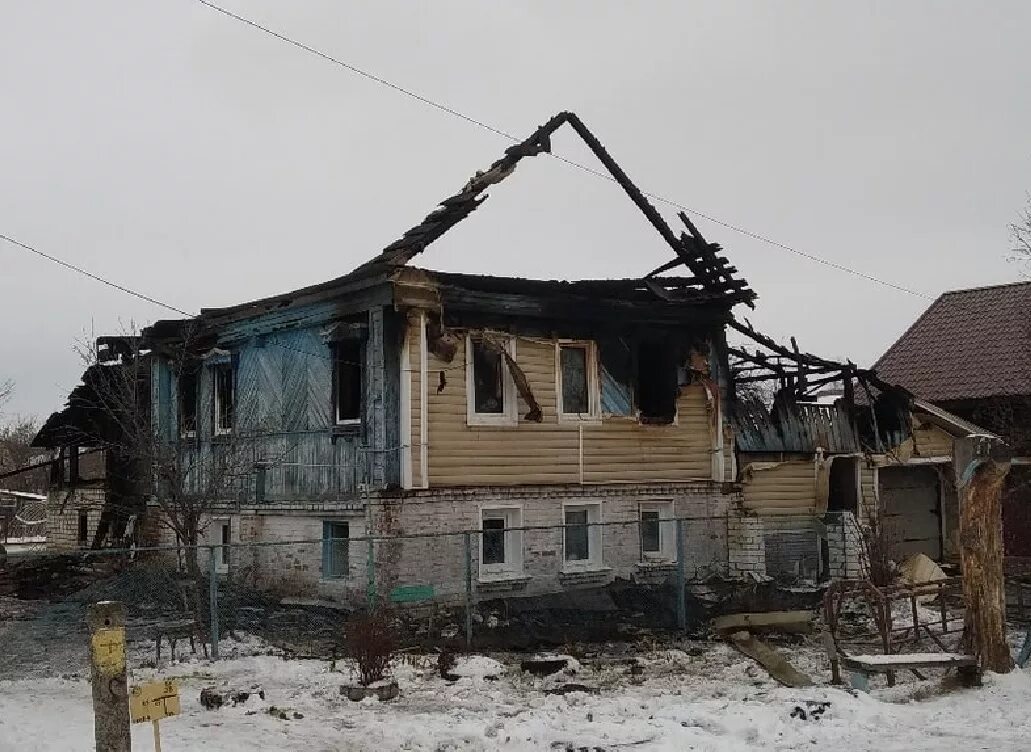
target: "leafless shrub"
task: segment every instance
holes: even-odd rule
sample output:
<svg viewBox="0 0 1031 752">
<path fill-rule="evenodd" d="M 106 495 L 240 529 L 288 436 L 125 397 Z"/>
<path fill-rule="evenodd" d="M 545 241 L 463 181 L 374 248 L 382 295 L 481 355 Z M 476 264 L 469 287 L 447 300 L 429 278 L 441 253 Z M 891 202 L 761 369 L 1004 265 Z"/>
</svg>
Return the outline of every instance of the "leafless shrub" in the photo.
<svg viewBox="0 0 1031 752">
<path fill-rule="evenodd" d="M 357 663 L 360 685 L 367 686 L 384 678 L 390 663 L 398 649 L 389 612 L 385 609 L 378 608 L 350 620 L 346 626 L 344 638 L 344 655 Z"/>
<path fill-rule="evenodd" d="M 897 552 L 896 542 L 884 522 L 879 511 L 871 511 L 863 524 L 859 524 L 860 562 L 867 579 L 877 587 L 886 587 L 894 581 L 895 566 L 894 559 Z"/>
</svg>

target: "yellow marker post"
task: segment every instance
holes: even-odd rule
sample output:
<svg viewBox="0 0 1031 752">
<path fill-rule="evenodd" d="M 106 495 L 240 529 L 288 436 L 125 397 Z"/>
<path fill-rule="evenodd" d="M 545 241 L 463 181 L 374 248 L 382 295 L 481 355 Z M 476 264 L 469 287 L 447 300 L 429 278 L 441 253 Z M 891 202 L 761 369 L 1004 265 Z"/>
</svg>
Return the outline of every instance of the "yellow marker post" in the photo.
<svg viewBox="0 0 1031 752">
<path fill-rule="evenodd" d="M 102 602 L 89 606 L 86 619 L 90 634 L 89 648 L 95 728 L 95 749 L 99 752 L 130 752 L 131 746 L 129 715 L 125 704 L 127 683 L 125 653 L 125 627 L 124 608 L 120 603 Z"/>
<path fill-rule="evenodd" d="M 173 680 L 163 680 L 133 687 L 130 692 L 130 700 L 129 704 L 130 716 L 133 723 L 151 722 L 153 726 L 155 752 L 161 752 L 159 720 L 181 714 L 180 700 L 177 687 Z"/>
</svg>

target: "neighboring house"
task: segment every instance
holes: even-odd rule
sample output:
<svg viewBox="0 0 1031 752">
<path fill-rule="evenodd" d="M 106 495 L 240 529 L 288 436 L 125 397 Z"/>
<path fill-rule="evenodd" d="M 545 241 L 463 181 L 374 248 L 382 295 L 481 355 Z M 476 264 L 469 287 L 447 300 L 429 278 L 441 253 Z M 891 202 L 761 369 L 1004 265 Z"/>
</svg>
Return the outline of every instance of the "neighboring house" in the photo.
<svg viewBox="0 0 1031 752">
<path fill-rule="evenodd" d="M 145 356 L 138 358 L 139 341 L 132 337 L 101 337 L 97 339 L 96 362 L 83 372 L 82 381 L 70 394 L 66 407 L 50 416 L 33 441 L 33 446 L 53 450 L 56 456 L 50 463 L 50 487 L 47 498 L 48 550 L 63 551 L 83 548 L 122 547 L 134 541 L 136 521 L 144 511 L 150 488 L 148 477 L 139 467 L 138 457 L 126 457 L 120 447 L 124 445 L 125 422 L 116 415 L 123 406 L 117 405 L 115 396 L 123 384 L 134 382 L 139 391 L 149 394 L 150 365 Z M 149 415 L 144 414 L 136 418 L 144 430 L 149 424 Z M 139 404 L 149 409 L 149 400 L 141 400 Z"/>
<path fill-rule="evenodd" d="M 860 523 L 867 524 L 871 515 L 878 516 L 891 557 L 898 561 L 920 552 L 938 561 L 958 559 L 958 501 L 954 463 L 953 439 L 981 432 L 980 428 L 918 398 L 902 404 L 896 430 L 875 432 L 867 405 L 857 404 L 850 413 L 840 399 L 833 404 L 805 402 L 779 408 L 774 419 L 763 409 L 740 410 L 734 425 L 745 507 L 762 517 L 767 571 L 771 575 L 801 574 L 813 579 L 823 576 L 857 578 L 862 572 Z"/>
<path fill-rule="evenodd" d="M 1031 557 L 1031 473 L 1026 461 L 1031 454 L 1031 316 L 1031 281 L 946 292 L 938 298 L 877 361 L 873 368 L 885 380 L 902 386 L 927 401 L 1001 436 L 1017 456 L 1008 481 L 1008 491 L 1004 501 L 1004 526 L 1007 554 Z"/>
<path fill-rule="evenodd" d="M 46 496 L 29 492 L 0 488 L 0 547 L 6 544 L 32 544 L 45 543 L 47 531 L 46 524 Z"/>
</svg>

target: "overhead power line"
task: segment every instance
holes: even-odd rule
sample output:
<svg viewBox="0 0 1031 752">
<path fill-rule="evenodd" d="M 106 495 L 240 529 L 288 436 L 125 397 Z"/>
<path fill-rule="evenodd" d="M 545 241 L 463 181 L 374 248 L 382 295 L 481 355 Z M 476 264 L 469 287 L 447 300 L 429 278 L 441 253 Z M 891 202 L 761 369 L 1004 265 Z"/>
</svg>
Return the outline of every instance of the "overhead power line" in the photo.
<svg viewBox="0 0 1031 752">
<path fill-rule="evenodd" d="M 227 17 L 353 73 L 383 86 L 432 108 L 450 115 L 513 142 L 520 142 L 518 137 L 506 131 L 425 96 L 273 29 L 254 20 L 238 14 L 209 0 L 195 0 L 200 4 Z M 805 251 L 712 215 L 650 191 L 642 190 L 643 194 L 656 201 L 705 219 L 732 231 L 828 267 L 898 291 L 933 301 L 934 296 L 870 274 Z M 548 152 L 550 156 L 570 166 L 610 182 L 616 182 L 612 176 L 566 157 Z"/>
<path fill-rule="evenodd" d="M 163 302 L 145 294 L 109 280 L 40 250 L 5 234 L 0 234 L 0 239 L 68 269 L 76 272 L 103 284 L 150 303 L 182 315 L 189 316 L 193 315 L 181 309 Z"/>
</svg>

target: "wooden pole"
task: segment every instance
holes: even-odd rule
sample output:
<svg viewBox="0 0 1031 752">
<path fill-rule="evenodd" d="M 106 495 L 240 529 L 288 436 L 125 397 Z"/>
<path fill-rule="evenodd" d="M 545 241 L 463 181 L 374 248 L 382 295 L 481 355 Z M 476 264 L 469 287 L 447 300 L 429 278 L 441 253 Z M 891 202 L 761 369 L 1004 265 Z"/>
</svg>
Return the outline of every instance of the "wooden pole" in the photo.
<svg viewBox="0 0 1031 752">
<path fill-rule="evenodd" d="M 153 724 L 154 746 L 155 752 L 161 752 L 161 746 L 159 724 L 159 720 L 153 720 Z"/>
<path fill-rule="evenodd" d="M 88 607 L 86 619 L 90 634 L 89 655 L 90 659 L 95 727 L 96 752 L 131 752 L 131 742 L 125 649 L 125 618 L 122 604 L 114 602 L 99 602 Z"/>
<path fill-rule="evenodd" d="M 1002 673 L 1010 672 L 1013 664 L 1006 638 L 1005 601 L 1002 530 L 1001 491 L 1011 463 L 1008 449 L 996 436 L 974 435 L 955 440 L 955 464 L 960 492 L 959 541 L 965 609 L 963 640 L 963 649 L 975 657 L 981 669 Z"/>
</svg>

